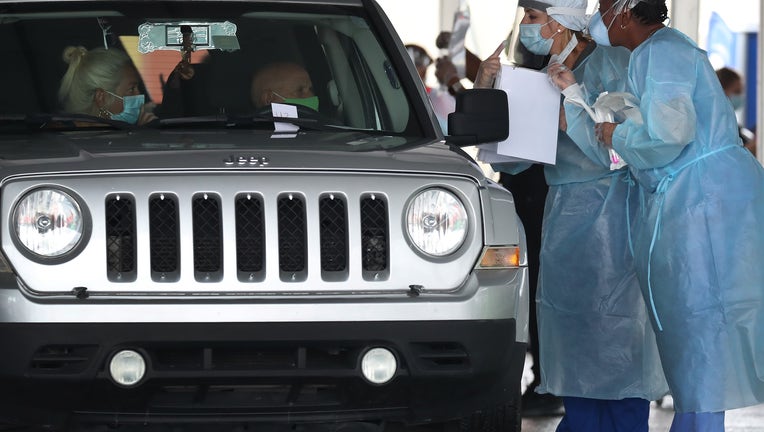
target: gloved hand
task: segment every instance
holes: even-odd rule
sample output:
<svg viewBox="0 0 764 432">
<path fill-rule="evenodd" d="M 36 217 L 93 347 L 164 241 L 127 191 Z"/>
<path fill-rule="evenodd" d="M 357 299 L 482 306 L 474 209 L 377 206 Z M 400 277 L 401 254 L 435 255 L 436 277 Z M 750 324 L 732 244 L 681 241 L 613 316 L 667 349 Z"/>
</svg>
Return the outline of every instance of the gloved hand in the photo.
<svg viewBox="0 0 764 432">
<path fill-rule="evenodd" d="M 598 141 L 604 145 L 608 149 L 612 148 L 612 139 L 617 123 L 604 122 L 595 124 L 595 134 Z"/>
<path fill-rule="evenodd" d="M 572 71 L 563 64 L 559 63 L 554 63 L 549 66 L 547 71 L 550 82 L 561 91 L 576 83 L 575 77 Z"/>
<path fill-rule="evenodd" d="M 490 56 L 480 64 L 474 84 L 474 88 L 489 88 L 493 87 L 494 82 L 501 68 L 500 55 L 504 48 L 506 40 L 502 42 L 492 55 Z"/>
</svg>

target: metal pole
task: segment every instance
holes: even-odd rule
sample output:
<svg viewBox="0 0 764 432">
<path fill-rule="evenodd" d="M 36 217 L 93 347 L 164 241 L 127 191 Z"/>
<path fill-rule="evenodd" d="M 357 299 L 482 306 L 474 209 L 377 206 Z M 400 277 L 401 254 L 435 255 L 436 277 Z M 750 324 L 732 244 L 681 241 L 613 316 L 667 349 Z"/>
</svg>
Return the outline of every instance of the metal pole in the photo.
<svg viewBox="0 0 764 432">
<path fill-rule="evenodd" d="M 440 27 L 442 31 L 451 31 L 453 26 L 454 18 L 454 13 L 458 10 L 459 4 L 459 0 L 440 0 Z"/>
<path fill-rule="evenodd" d="M 699 0 L 672 0 L 666 4 L 669 8 L 672 27 L 682 32 L 696 42 L 699 40 L 699 13 L 700 9 Z"/>
</svg>

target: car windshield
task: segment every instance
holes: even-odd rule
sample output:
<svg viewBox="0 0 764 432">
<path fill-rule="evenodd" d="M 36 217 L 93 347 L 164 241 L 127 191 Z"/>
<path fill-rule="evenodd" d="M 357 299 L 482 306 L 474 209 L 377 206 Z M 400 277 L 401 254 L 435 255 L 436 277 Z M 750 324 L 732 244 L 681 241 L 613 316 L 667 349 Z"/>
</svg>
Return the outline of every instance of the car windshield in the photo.
<svg viewBox="0 0 764 432">
<path fill-rule="evenodd" d="M 147 127 L 163 129 L 194 128 L 245 128 L 269 132 L 309 131 L 360 132 L 373 135 L 422 137 L 432 129 L 420 98 L 413 80 L 399 78 L 409 73 L 403 55 L 388 56 L 389 49 L 398 49 L 387 35 L 388 43 L 379 36 L 384 30 L 370 22 L 363 9 L 342 3 L 304 4 L 292 2 L 100 2 L 0 3 L 0 52 L 5 64 L 1 73 L 0 132 L 26 130 L 84 130 Z M 119 57 L 126 59 L 116 70 L 105 67 Z"/>
</svg>

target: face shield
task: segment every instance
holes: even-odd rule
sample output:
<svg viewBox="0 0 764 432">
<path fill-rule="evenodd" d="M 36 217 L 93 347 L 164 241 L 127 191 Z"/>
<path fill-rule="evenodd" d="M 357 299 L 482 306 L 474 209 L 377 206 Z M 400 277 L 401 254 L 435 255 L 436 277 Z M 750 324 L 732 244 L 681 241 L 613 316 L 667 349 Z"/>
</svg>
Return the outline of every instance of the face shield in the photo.
<svg viewBox="0 0 764 432">
<path fill-rule="evenodd" d="M 525 15 L 525 7 L 517 7 L 514 21 L 508 37 L 508 43 L 505 49 L 505 53 L 509 62 L 514 65 L 538 70 L 543 68 L 547 64 L 550 57 L 549 55 L 536 55 L 529 51 L 520 41 L 520 25 Z M 530 2 L 537 3 L 542 4 L 539 2 Z"/>
<path fill-rule="evenodd" d="M 572 50 L 578 42 L 574 33 L 582 31 L 588 26 L 589 18 L 586 8 L 587 0 L 518 0 L 518 6 L 507 49 L 507 58 L 515 64 L 530 68 L 539 69 L 545 66 L 550 59 L 549 52 L 555 40 L 559 40 L 561 32 L 565 29 L 571 30 L 573 34 L 565 33 L 565 47 L 557 46 L 555 53 L 551 58 L 555 61 L 563 61 Z M 544 28 L 554 22 L 556 26 Z M 549 28 L 556 29 L 550 33 Z"/>
<path fill-rule="evenodd" d="M 632 9 L 639 3 L 644 0 L 614 0 L 612 4 L 611 9 L 613 11 L 613 15 L 618 15 L 624 12 Z M 599 3 L 595 9 L 596 11 L 599 7 Z"/>
</svg>

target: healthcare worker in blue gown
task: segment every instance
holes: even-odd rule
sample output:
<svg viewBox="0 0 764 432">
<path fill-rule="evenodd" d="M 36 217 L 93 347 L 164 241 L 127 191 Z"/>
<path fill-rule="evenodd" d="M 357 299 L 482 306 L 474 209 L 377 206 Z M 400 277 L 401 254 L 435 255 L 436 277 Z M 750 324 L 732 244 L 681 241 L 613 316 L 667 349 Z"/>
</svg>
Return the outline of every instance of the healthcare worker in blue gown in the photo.
<svg viewBox="0 0 764 432">
<path fill-rule="evenodd" d="M 562 396 L 566 411 L 557 431 L 648 431 L 649 401 L 663 396 L 668 391 L 658 357 L 656 343 L 636 277 L 627 241 L 629 182 L 627 169 L 611 170 L 608 151 L 596 143 L 593 123 L 584 110 L 565 110 L 558 133 L 556 164 L 544 167 L 549 189 L 545 205 L 540 256 L 540 274 L 536 301 L 540 349 L 541 381 L 537 391 Z M 624 91 L 629 52 L 620 48 L 599 47 L 581 33 L 588 22 L 586 0 L 553 0 L 535 1 L 519 0 L 525 14 L 519 28 L 520 40 L 530 51 L 540 55 L 553 54 L 553 60 L 570 68 L 595 98 L 601 91 Z M 490 86 L 500 67 L 499 49 L 482 63 L 475 84 L 478 88 Z M 520 164 L 494 165 L 495 169 L 516 173 L 529 166 Z"/>
<path fill-rule="evenodd" d="M 626 160 L 638 184 L 643 200 L 634 228 L 635 261 L 642 291 L 654 326 L 663 367 L 674 401 L 675 415 L 671 431 L 724 431 L 724 411 L 764 403 L 764 226 L 764 169 L 742 145 L 738 134 L 736 118 L 704 51 L 683 34 L 662 24 L 668 18 L 665 0 L 601 0 L 590 27 L 593 37 L 600 42 L 628 48 L 631 52 L 628 73 L 628 90 L 639 99 L 641 119 L 629 119 L 620 124 L 604 123 L 596 125 L 596 134 L 604 146 L 611 146 Z"/>
</svg>

